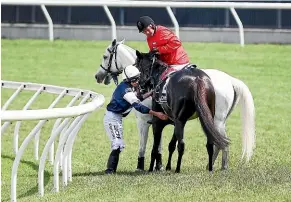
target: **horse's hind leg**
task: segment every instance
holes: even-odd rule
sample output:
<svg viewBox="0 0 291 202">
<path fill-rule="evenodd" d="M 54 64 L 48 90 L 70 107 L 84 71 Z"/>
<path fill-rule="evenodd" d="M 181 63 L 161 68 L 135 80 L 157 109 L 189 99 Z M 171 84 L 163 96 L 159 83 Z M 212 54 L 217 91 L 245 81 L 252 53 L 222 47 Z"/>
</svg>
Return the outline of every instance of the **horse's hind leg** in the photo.
<svg viewBox="0 0 291 202">
<path fill-rule="evenodd" d="M 227 146 L 226 148 L 222 150 L 222 165 L 221 169 L 224 170 L 228 169 L 229 150 Z M 216 146 L 214 144 L 214 149 L 212 161 L 212 166 L 214 166 L 214 164 L 217 158 L 220 151 L 220 149 Z M 218 128 L 221 134 L 225 135 L 226 137 L 226 133 L 224 128 Z M 208 162 L 206 169 L 209 170 L 209 164 Z"/>
<path fill-rule="evenodd" d="M 213 171 L 213 162 L 212 164 L 213 160 L 214 145 L 213 142 L 208 140 L 207 143 L 206 147 L 207 149 L 209 160 L 208 165 L 209 165 L 208 169 L 210 173 L 211 172 Z"/>
<path fill-rule="evenodd" d="M 218 154 L 219 154 L 220 150 L 217 146 L 213 145 L 214 150 L 213 150 L 212 165 L 213 168 L 214 164 L 214 163 L 217 158 Z M 209 170 L 209 162 L 206 167 L 207 170 Z"/>
<path fill-rule="evenodd" d="M 224 170 L 228 169 L 229 153 L 229 148 L 227 147 L 222 150 L 222 165 L 221 169 Z M 225 123 L 225 121 L 215 121 L 215 124 L 217 128 L 222 135 L 226 136 Z M 218 155 L 219 151 L 219 150 L 216 146 L 215 149 L 213 159 L 213 165 Z"/>
<path fill-rule="evenodd" d="M 229 147 L 227 147 L 223 149 L 222 152 L 222 165 L 221 169 L 223 170 L 227 170 L 228 169 L 229 155 Z M 227 136 L 226 133 L 225 128 L 225 124 L 224 123 L 223 128 L 221 126 L 220 130 L 221 134 L 225 135 L 223 136 Z"/>
<path fill-rule="evenodd" d="M 179 120 L 176 120 L 175 123 L 175 128 L 174 132 L 177 138 L 178 142 L 178 155 L 177 166 L 175 172 L 178 173 L 180 172 L 182 157 L 184 153 L 185 146 L 184 139 L 184 127 L 186 123 Z"/>
<path fill-rule="evenodd" d="M 226 132 L 225 127 L 226 120 L 229 115 L 232 108 L 233 103 L 235 99 L 230 99 L 226 97 L 217 96 L 216 98 L 214 122 L 215 126 L 220 133 L 221 134 L 225 136 L 226 136 Z M 228 167 L 228 161 L 229 151 L 227 146 L 226 148 L 222 150 L 222 169 L 227 169 Z M 213 164 L 213 166 L 218 155 L 220 150 L 218 147 L 214 146 Z M 233 92 L 233 89 L 230 89 L 229 97 L 230 95 L 231 97 L 231 92 Z M 207 168 L 209 166 L 208 164 Z"/>
<path fill-rule="evenodd" d="M 172 138 L 168 146 L 169 155 L 168 158 L 168 162 L 166 168 L 166 170 L 171 170 L 171 163 L 172 155 L 175 150 L 177 141 L 176 135 L 174 133 L 172 137 Z"/>
</svg>

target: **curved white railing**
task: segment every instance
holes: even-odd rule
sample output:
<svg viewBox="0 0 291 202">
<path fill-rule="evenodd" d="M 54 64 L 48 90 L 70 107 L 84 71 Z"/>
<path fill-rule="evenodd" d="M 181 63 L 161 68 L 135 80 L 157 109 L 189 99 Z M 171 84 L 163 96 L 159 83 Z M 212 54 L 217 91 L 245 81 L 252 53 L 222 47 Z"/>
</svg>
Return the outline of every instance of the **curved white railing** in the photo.
<svg viewBox="0 0 291 202">
<path fill-rule="evenodd" d="M 1 130 L 2 134 L 9 125 L 11 121 L 17 121 L 14 132 L 14 150 L 16 154 L 12 169 L 11 180 L 11 201 L 16 201 L 17 170 L 22 156 L 29 142 L 35 137 L 35 155 L 38 160 L 38 146 L 40 131 L 43 125 L 50 119 L 57 119 L 53 127 L 51 135 L 47 142 L 41 155 L 38 174 L 38 182 L 39 192 L 42 197 L 44 194 L 44 168 L 47 154 L 50 152 L 50 159 L 51 163 L 54 163 L 54 189 L 57 193 L 59 190 L 59 166 L 61 161 L 63 186 L 67 185 L 67 180 L 72 181 L 72 167 L 71 165 L 72 149 L 75 138 L 83 123 L 88 117 L 90 113 L 101 107 L 104 103 L 105 99 L 103 95 L 87 90 L 55 86 L 42 84 L 19 82 L 5 81 L 1 81 L 2 88 L 16 89 L 16 90 L 4 105 L 1 111 L 1 120 L 6 122 L 2 126 Z M 52 102 L 48 109 L 28 110 L 29 106 L 33 103 L 42 92 L 58 94 L 57 98 Z M 7 110 L 8 107 L 17 96 L 23 90 L 37 91 L 26 104 L 22 110 Z M 18 150 L 18 136 L 20 125 L 22 120 L 40 120 L 25 139 Z M 53 108 L 65 95 L 73 96 L 73 98 L 66 108 Z M 54 142 L 59 135 L 60 135 L 59 143 L 55 157 L 55 161 L 53 161 L 54 146 Z M 78 106 L 72 106 L 80 98 L 82 98 Z M 65 118 L 63 122 L 61 118 Z"/>
<path fill-rule="evenodd" d="M 27 110 L 23 111 L 19 110 L 15 110 L 3 111 L 1 117 L 2 121 L 10 121 L 31 120 L 35 120 L 50 119 L 63 118 L 75 116 L 78 116 L 94 111 L 98 105 L 102 102 L 98 99 L 97 99 L 92 102 L 87 104 L 85 104 L 82 106 L 77 106 L 66 108 L 43 109 L 37 110 Z"/>
<path fill-rule="evenodd" d="M 239 29 L 240 40 L 240 44 L 243 48 L 244 44 L 244 34 L 243 25 L 238 15 L 235 10 L 236 8 L 243 9 L 291 9 L 291 3 L 280 3 L 246 2 L 197 2 L 199 1 L 191 2 L 187 2 L 178 1 L 180 2 L 166 1 L 113 1 L 91 0 L 69 0 L 71 1 L 63 0 L 2 0 L 0 4 L 13 5 L 39 5 L 42 9 L 47 20 L 49 25 L 49 38 L 52 42 L 53 38 L 53 24 L 51 19 L 44 5 L 53 6 L 103 6 L 106 14 L 110 21 L 112 30 L 112 39 L 116 39 L 116 24 L 114 20 L 108 7 L 155 7 L 166 8 L 175 28 L 175 31 L 178 37 L 179 35 L 179 25 L 175 16 L 171 9 L 172 8 L 225 8 L 230 10 L 237 24 Z"/>
</svg>

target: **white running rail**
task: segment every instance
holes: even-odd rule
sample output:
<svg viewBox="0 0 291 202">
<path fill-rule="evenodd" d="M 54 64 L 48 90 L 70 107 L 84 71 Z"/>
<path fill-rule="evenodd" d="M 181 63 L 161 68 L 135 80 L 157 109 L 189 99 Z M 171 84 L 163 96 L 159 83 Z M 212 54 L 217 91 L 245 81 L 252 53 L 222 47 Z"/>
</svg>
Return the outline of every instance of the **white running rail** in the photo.
<svg viewBox="0 0 291 202">
<path fill-rule="evenodd" d="M 159 7 L 166 8 L 169 15 L 173 23 L 177 36 L 179 36 L 179 25 L 177 20 L 171 8 L 225 8 L 230 10 L 237 24 L 239 29 L 240 40 L 240 44 L 243 48 L 244 44 L 244 34 L 243 25 L 240 19 L 235 10 L 236 9 L 291 9 L 291 3 L 280 3 L 246 2 L 189 2 L 158 1 L 118 1 L 90 0 L 29 0 L 2 0 L 1 3 L 3 5 L 37 5 L 41 7 L 48 22 L 49 28 L 49 39 L 53 42 L 53 23 L 50 16 L 45 7 L 45 5 L 50 6 L 102 6 L 104 9 L 106 14 L 110 21 L 112 30 L 112 39 L 116 39 L 116 24 L 114 19 L 108 7 L 155 7 L 155 8 Z"/>
<path fill-rule="evenodd" d="M 72 181 L 72 164 L 71 166 L 72 149 L 75 138 L 83 123 L 88 118 L 89 114 L 103 106 L 105 99 L 103 95 L 87 90 L 32 83 L 7 81 L 1 81 L 2 88 L 17 89 L 4 104 L 1 111 L 1 119 L 4 123 L 1 128 L 1 135 L 4 133 L 12 121 L 17 121 L 14 130 L 14 143 L 13 145 L 16 156 L 13 164 L 11 176 L 11 201 L 16 201 L 17 170 L 24 151 L 31 140 L 35 137 L 35 156 L 38 160 L 38 146 L 40 131 L 43 125 L 50 119 L 57 119 L 53 127 L 50 138 L 48 140 L 41 155 L 38 174 L 38 182 L 39 192 L 42 197 L 44 194 L 44 168 L 47 155 L 50 151 L 49 161 L 54 165 L 54 189 L 57 193 L 59 190 L 59 166 L 61 161 L 63 186 L 66 186 L 68 181 Z M 30 105 L 35 101 L 40 94 L 45 92 L 59 95 L 56 98 L 47 109 L 29 110 Z M 35 91 L 35 93 L 21 110 L 6 110 L 11 103 L 23 90 Z M 25 120 L 40 120 L 36 126 L 31 130 L 29 134 L 24 140 L 19 149 L 18 148 L 18 139 L 21 122 Z M 73 97 L 69 104 L 64 108 L 54 108 L 56 105 L 64 96 L 71 96 Z M 54 160 L 54 142 L 60 134 L 59 142 Z M 77 106 L 73 106 L 79 98 L 83 98 Z"/>
</svg>

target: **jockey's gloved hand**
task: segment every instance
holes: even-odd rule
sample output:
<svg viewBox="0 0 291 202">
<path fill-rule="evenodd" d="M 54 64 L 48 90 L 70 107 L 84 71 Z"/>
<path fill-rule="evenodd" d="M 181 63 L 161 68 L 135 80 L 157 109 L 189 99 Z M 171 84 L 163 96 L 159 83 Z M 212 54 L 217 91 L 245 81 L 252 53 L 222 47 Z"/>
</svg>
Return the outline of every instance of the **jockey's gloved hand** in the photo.
<svg viewBox="0 0 291 202">
<path fill-rule="evenodd" d="M 139 86 L 138 87 L 134 87 L 136 93 L 135 93 L 138 99 L 142 101 L 143 99 L 142 93 L 143 95 L 142 91 Z"/>
<path fill-rule="evenodd" d="M 158 50 L 159 49 L 153 48 L 149 53 L 151 58 L 153 58 L 155 56 L 159 56 L 160 54 Z"/>
</svg>

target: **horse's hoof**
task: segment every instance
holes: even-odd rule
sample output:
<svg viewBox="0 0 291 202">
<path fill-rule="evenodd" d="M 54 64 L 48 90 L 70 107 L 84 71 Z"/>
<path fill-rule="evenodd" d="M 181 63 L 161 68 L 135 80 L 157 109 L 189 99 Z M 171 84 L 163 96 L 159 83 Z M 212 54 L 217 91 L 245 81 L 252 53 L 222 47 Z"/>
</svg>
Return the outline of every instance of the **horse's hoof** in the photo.
<svg viewBox="0 0 291 202">
<path fill-rule="evenodd" d="M 155 171 L 163 171 L 164 169 L 164 167 L 162 166 L 160 167 L 155 167 Z"/>
<path fill-rule="evenodd" d="M 208 172 L 209 170 L 209 164 L 207 164 L 206 169 Z M 214 166 L 212 166 L 212 169 L 214 169 Z"/>
<path fill-rule="evenodd" d="M 134 171 L 137 172 L 145 172 L 145 170 L 144 169 L 140 169 L 138 168 Z"/>
<path fill-rule="evenodd" d="M 166 166 L 166 171 L 170 171 L 171 169 L 171 167 L 170 166 Z"/>
<path fill-rule="evenodd" d="M 222 174 L 228 174 L 228 171 L 230 171 L 226 168 L 221 168 L 221 170 L 220 170 Z"/>
<path fill-rule="evenodd" d="M 163 165 L 160 164 L 156 166 L 155 169 L 157 171 L 163 171 L 164 169 Z"/>
<path fill-rule="evenodd" d="M 180 173 L 180 170 L 177 170 L 176 168 L 175 173 Z"/>
<path fill-rule="evenodd" d="M 148 172 L 153 172 L 153 169 L 149 169 Z"/>
<path fill-rule="evenodd" d="M 106 169 L 105 172 L 105 174 L 111 175 L 109 174 L 115 174 L 117 172 L 112 169 Z"/>
</svg>

